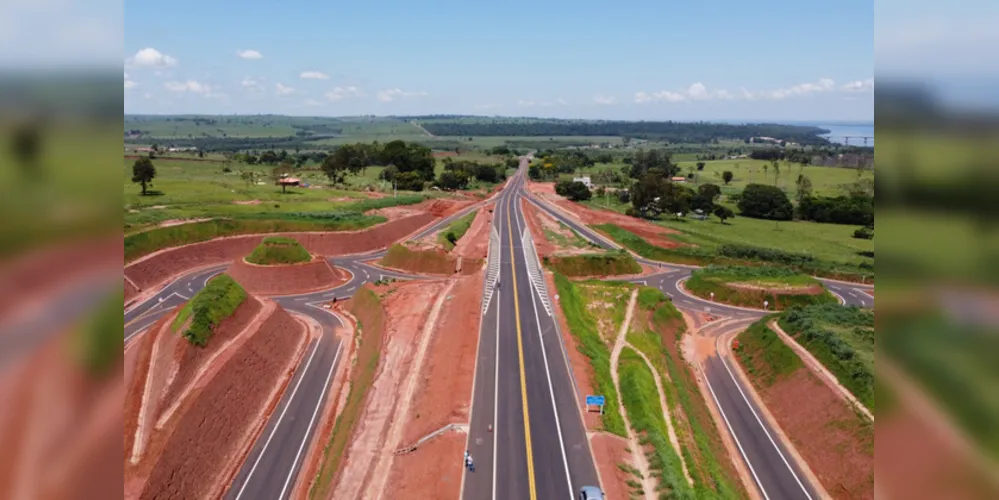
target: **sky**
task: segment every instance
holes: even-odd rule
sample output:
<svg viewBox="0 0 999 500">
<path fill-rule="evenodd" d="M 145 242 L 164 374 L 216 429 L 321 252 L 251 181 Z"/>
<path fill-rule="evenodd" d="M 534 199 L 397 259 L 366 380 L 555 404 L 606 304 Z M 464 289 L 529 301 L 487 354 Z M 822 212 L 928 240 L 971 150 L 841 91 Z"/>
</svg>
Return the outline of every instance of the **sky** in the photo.
<svg viewBox="0 0 999 500">
<path fill-rule="evenodd" d="M 834 2 L 711 0 L 696 2 L 635 1 L 614 3 L 591 1 L 511 0 L 500 2 L 371 0 L 355 1 L 246 0 L 238 3 L 177 0 L 170 2 L 130 2 L 124 12 L 124 112 L 130 114 L 279 114 L 325 116 L 409 114 L 460 114 L 614 119 L 691 120 L 873 121 L 875 41 L 873 1 L 848 0 Z"/>
</svg>

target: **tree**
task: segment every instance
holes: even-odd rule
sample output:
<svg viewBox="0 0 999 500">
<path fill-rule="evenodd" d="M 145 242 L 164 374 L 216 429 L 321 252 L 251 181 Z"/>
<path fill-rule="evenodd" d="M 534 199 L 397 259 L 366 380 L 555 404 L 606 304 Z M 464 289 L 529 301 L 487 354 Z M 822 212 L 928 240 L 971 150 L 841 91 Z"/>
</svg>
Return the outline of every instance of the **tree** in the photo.
<svg viewBox="0 0 999 500">
<path fill-rule="evenodd" d="M 781 166 L 780 168 L 780 162 L 776 159 L 772 161 L 773 168 L 775 173 L 775 180 L 774 185 L 777 186 L 778 184 Z"/>
<path fill-rule="evenodd" d="M 559 181 L 555 186 L 556 193 L 572 201 L 582 201 L 589 200 L 592 195 L 588 187 L 581 182 L 575 181 Z"/>
<path fill-rule="evenodd" d="M 241 179 L 245 181 L 248 187 L 252 186 L 255 181 L 255 176 L 254 172 L 250 171 L 243 171 L 240 175 Z"/>
<path fill-rule="evenodd" d="M 793 206 L 785 193 L 777 187 L 763 184 L 748 184 L 744 190 L 739 200 L 738 207 L 742 215 L 755 218 L 774 220 L 791 220 L 793 215 Z"/>
<path fill-rule="evenodd" d="M 733 179 L 734 175 L 733 172 L 729 171 L 724 171 L 722 174 L 722 178 L 725 184 L 726 185 L 730 185 L 729 184 Z"/>
<path fill-rule="evenodd" d="M 676 214 L 686 213 L 690 211 L 694 200 L 697 195 L 689 188 L 683 185 L 670 182 L 665 182 L 663 191 L 657 203 L 661 212 Z"/>
<path fill-rule="evenodd" d="M 438 176 L 437 184 L 442 189 L 450 191 L 458 190 L 467 188 L 469 184 L 469 175 L 464 171 L 445 171 Z"/>
<path fill-rule="evenodd" d="M 147 185 L 150 184 L 155 177 L 156 170 L 149 156 L 142 156 L 134 162 L 132 170 L 133 170 L 132 183 L 141 183 L 141 193 L 143 196 L 147 195 Z"/>
<path fill-rule="evenodd" d="M 419 172 L 413 171 L 409 171 L 407 172 L 401 172 L 395 175 L 395 180 L 397 189 L 412 191 L 422 191 L 424 188 L 424 181 Z"/>
<path fill-rule="evenodd" d="M 808 177 L 804 176 L 803 174 L 799 174 L 796 183 L 797 200 L 800 206 L 804 199 L 810 196 L 812 192 L 812 184 Z"/>
<path fill-rule="evenodd" d="M 697 162 L 696 165 L 697 171 L 703 171 L 706 165 L 706 163 L 702 161 L 701 162 Z"/>
<path fill-rule="evenodd" d="M 281 185 L 282 189 L 282 193 L 286 193 L 287 184 L 280 181 L 290 175 L 293 171 L 291 163 L 283 163 L 272 170 L 271 177 L 275 184 Z"/>
<path fill-rule="evenodd" d="M 709 199 L 714 203 L 721 194 L 721 190 L 719 186 L 709 183 L 698 186 L 698 193 L 703 196 Z"/>
<path fill-rule="evenodd" d="M 722 224 L 725 224 L 725 221 L 730 218 L 734 218 L 735 216 L 734 212 L 730 209 L 722 205 L 716 205 L 714 209 L 713 214 L 719 218 Z"/>
<path fill-rule="evenodd" d="M 326 157 L 321 166 L 322 171 L 324 172 L 333 184 L 342 184 L 345 180 L 348 174 L 359 174 L 368 164 L 368 159 L 363 149 L 352 145 L 344 145 L 339 148 L 331 155 Z"/>
</svg>

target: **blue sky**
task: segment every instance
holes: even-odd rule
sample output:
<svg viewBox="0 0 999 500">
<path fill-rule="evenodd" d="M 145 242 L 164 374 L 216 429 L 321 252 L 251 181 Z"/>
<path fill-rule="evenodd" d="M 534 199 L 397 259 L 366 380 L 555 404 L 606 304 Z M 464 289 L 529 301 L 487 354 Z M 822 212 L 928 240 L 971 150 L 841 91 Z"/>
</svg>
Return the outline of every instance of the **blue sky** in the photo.
<svg viewBox="0 0 999 500">
<path fill-rule="evenodd" d="M 659 0 L 612 3 L 587 0 L 478 2 L 452 1 L 419 2 L 374 0 L 360 2 L 246 1 L 237 3 L 181 0 L 167 3 L 131 2 L 124 11 L 125 113 L 267 113 L 328 116 L 442 113 L 628 119 L 718 120 L 873 120 L 874 8 L 871 1 L 732 1 L 666 2 Z"/>
</svg>

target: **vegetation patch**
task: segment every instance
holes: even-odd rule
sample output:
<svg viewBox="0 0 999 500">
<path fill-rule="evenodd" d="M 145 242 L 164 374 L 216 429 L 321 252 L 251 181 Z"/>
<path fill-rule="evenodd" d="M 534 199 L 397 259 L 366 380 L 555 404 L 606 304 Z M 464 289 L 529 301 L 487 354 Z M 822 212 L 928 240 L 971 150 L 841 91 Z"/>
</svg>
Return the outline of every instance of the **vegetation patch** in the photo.
<svg viewBox="0 0 999 500">
<path fill-rule="evenodd" d="M 570 333 L 575 338 L 581 353 L 588 357 L 594 372 L 593 387 L 595 392 L 606 396 L 606 407 L 601 419 L 604 430 L 625 438 L 627 433 L 617 407 L 617 393 L 611 376 L 610 351 L 597 329 L 595 320 L 586 308 L 586 304 L 576 284 L 557 272 L 554 276 L 556 287 L 560 297 L 558 302 L 563 310 Z"/>
<path fill-rule="evenodd" d="M 667 498 L 693 498 L 693 491 L 684 476 L 680 459 L 667 436 L 666 424 L 660 407 L 658 391 L 652 374 L 641 357 L 630 348 L 625 347 L 621 352 L 618 368 L 622 399 L 630 421 L 635 431 L 641 434 L 642 445 L 651 445 L 653 450 L 649 455 L 649 464 L 659 481 L 659 493 Z"/>
<path fill-rule="evenodd" d="M 741 345 L 734 351 L 737 357 L 750 376 L 759 383 L 762 387 L 769 388 L 782 379 L 787 377 L 804 366 L 800 359 L 767 324 L 773 317 L 769 317 L 756 322 L 738 336 Z"/>
<path fill-rule="evenodd" d="M 386 255 L 378 263 L 385 267 L 419 273 L 446 275 L 452 274 L 455 269 L 455 263 L 446 253 L 435 250 L 413 250 L 403 245 L 394 244 L 389 249 Z"/>
<path fill-rule="evenodd" d="M 557 272 L 570 277 L 595 276 L 610 276 L 636 274 L 641 273 L 641 267 L 627 252 L 621 251 L 620 252 L 566 256 L 554 256 L 546 259 L 550 268 Z"/>
<path fill-rule="evenodd" d="M 766 300 L 769 308 L 784 309 L 794 306 L 803 306 L 815 304 L 838 304 L 837 300 L 815 279 L 789 268 L 766 266 L 753 267 L 741 266 L 710 266 L 692 272 L 685 285 L 688 290 L 697 296 L 732 305 L 760 308 Z"/>
<path fill-rule="evenodd" d="M 542 228 L 545 238 L 551 243 L 561 248 L 591 248 L 599 249 L 600 247 L 591 243 L 583 238 L 577 233 L 563 223 L 558 221 L 560 231 L 552 230 L 542 224 Z"/>
<path fill-rule="evenodd" d="M 222 237 L 251 234 L 286 232 L 333 231 L 347 231 L 363 229 L 388 220 L 380 216 L 369 216 L 356 212 L 329 212 L 325 213 L 298 213 L 286 214 L 276 217 L 270 215 L 265 219 L 258 219 L 251 215 L 236 219 L 217 219 L 195 223 L 157 228 L 124 236 L 124 259 L 126 263 L 162 249 L 207 241 Z"/>
<path fill-rule="evenodd" d="M 470 213 L 454 221 L 446 228 L 438 233 L 437 242 L 441 244 L 446 251 L 451 251 L 468 230 L 473 222 L 478 212 L 472 210 Z"/>
<path fill-rule="evenodd" d="M 719 499 L 745 498 L 737 473 L 726 458 L 727 452 L 700 390 L 693 372 L 682 357 L 679 343 L 686 331 L 686 325 L 681 314 L 659 289 L 641 286 L 638 297 L 638 306 L 627 341 L 647 357 L 663 381 L 663 389 L 685 461 L 694 483 L 694 498 Z"/>
<path fill-rule="evenodd" d="M 293 264 L 307 262 L 311 261 L 311 256 L 305 248 L 296 240 L 292 238 L 273 236 L 264 238 L 261 244 L 256 247 L 253 251 L 246 259 L 247 262 L 259 265 L 272 265 Z"/>
<path fill-rule="evenodd" d="M 361 288 L 353 297 L 349 306 L 350 312 L 357 320 L 357 330 L 354 335 L 357 346 L 357 352 L 352 371 L 350 387 L 343 410 L 337 418 L 332 432 L 324 449 L 317 476 L 309 491 L 309 498 L 329 498 L 331 485 L 342 462 L 345 450 L 356 425 L 361 417 L 368 391 L 372 385 L 378 368 L 380 348 L 383 340 L 385 320 L 383 307 L 377 294 L 366 288 Z"/>
<path fill-rule="evenodd" d="M 205 347 L 219 324 L 232 315 L 239 306 L 247 297 L 245 290 L 235 281 L 227 275 L 223 274 L 209 281 L 206 287 L 197 293 L 179 312 L 172 325 L 175 331 L 186 326 L 182 334 L 191 344 L 201 347 Z"/>
</svg>

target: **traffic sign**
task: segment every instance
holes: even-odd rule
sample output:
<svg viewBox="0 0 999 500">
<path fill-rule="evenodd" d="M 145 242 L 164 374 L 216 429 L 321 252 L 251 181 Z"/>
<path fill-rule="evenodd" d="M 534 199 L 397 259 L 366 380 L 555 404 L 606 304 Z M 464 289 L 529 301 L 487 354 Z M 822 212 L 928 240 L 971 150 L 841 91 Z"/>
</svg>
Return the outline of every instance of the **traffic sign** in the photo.
<svg viewBox="0 0 999 500">
<path fill-rule="evenodd" d="M 605 397 L 601 395 L 602 396 L 592 395 L 587 395 L 586 398 L 586 405 L 596 405 L 601 406 L 605 404 Z"/>
</svg>

